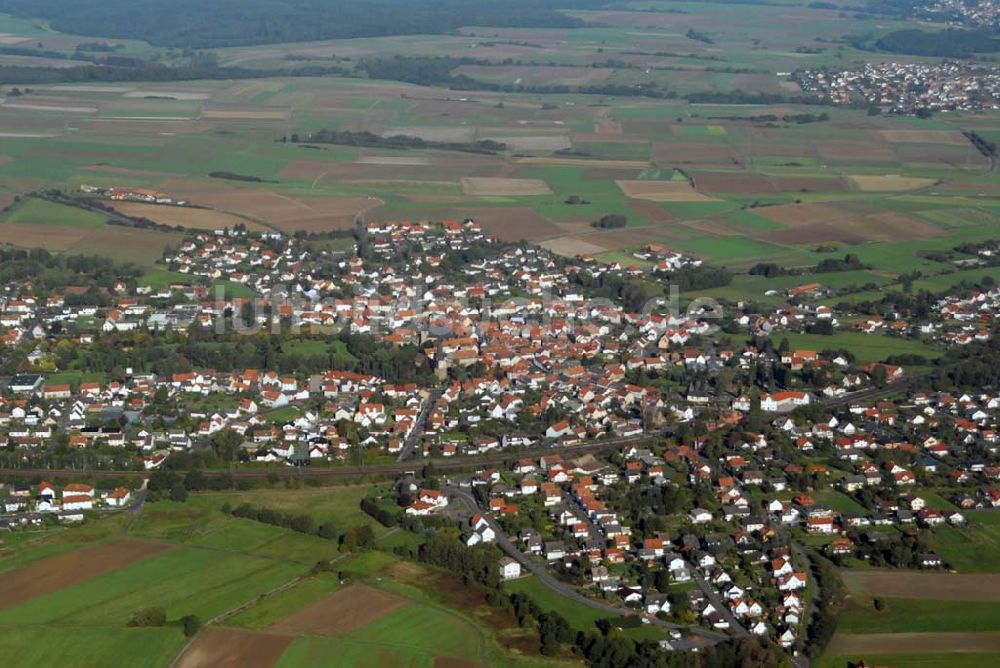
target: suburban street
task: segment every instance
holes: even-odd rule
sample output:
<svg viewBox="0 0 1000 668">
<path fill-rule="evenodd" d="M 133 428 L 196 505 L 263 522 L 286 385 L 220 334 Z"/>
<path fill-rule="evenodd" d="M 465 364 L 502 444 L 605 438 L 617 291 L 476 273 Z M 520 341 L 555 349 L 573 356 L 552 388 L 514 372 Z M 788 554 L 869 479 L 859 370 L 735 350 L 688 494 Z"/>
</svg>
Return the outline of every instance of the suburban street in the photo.
<svg viewBox="0 0 1000 668">
<path fill-rule="evenodd" d="M 402 449 L 397 459 L 398 462 L 403 462 L 411 457 L 416 447 L 420 442 L 425 430 L 427 418 L 431 410 L 444 391 L 440 388 L 435 388 L 430 391 L 427 397 L 421 405 L 420 411 L 417 417 L 413 428 L 407 436 Z"/>
<path fill-rule="evenodd" d="M 446 489 L 447 494 L 462 503 L 471 514 L 481 514 L 496 534 L 496 543 L 506 554 L 517 561 L 549 589 L 561 595 L 587 606 L 615 616 L 627 614 L 627 610 L 586 597 L 580 593 L 573 587 L 559 580 L 549 572 L 545 566 L 528 557 L 511 542 L 504 531 L 478 505 L 473 494 L 467 490 L 452 486 Z M 667 631 L 674 630 L 686 631 L 689 635 L 671 643 L 676 649 L 688 649 L 713 645 L 728 640 L 729 636 L 697 627 L 679 625 L 651 617 L 649 622 Z"/>
</svg>

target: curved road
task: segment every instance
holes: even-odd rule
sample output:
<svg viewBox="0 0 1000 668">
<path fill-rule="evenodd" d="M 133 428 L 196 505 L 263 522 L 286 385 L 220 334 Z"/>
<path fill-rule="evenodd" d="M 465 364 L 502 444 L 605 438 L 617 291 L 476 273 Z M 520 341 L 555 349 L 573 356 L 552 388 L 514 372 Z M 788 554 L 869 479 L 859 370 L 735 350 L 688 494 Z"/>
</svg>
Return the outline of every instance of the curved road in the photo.
<svg viewBox="0 0 1000 668">
<path fill-rule="evenodd" d="M 479 507 L 472 492 L 456 487 L 447 487 L 446 491 L 449 496 L 459 500 L 472 514 L 481 514 L 496 534 L 496 543 L 504 552 L 517 561 L 549 589 L 574 601 L 617 617 L 622 616 L 629 611 L 583 596 L 573 587 L 555 578 L 545 566 L 529 558 L 511 542 L 504 531 L 496 524 L 492 518 Z M 688 649 L 712 645 L 729 640 L 729 636 L 693 626 L 685 626 L 667 622 L 654 618 L 649 618 L 651 623 L 665 630 L 687 630 L 691 635 L 671 643 L 678 649 Z"/>
</svg>

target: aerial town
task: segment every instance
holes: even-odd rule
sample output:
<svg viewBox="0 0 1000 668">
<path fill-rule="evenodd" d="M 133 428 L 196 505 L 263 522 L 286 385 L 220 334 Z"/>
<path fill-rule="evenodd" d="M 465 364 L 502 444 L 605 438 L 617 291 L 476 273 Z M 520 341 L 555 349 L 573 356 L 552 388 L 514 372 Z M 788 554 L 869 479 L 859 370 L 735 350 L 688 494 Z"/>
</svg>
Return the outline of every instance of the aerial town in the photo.
<svg viewBox="0 0 1000 668">
<path fill-rule="evenodd" d="M 846 70 L 798 70 L 791 77 L 806 91 L 828 99 L 835 104 L 844 105 L 864 103 L 872 110 L 892 114 L 913 114 L 931 111 L 977 111 L 1000 108 L 1000 70 L 995 65 L 970 63 L 965 61 L 945 61 L 938 63 L 905 63 L 886 61 L 866 63 L 858 69 Z"/>
<path fill-rule="evenodd" d="M 799 284 L 778 295 L 780 307 L 753 308 L 758 294 L 728 306 L 700 304 L 674 312 L 666 298 L 602 297 L 595 288 L 635 271 L 583 257 L 568 261 L 533 245 L 500 243 L 469 221 L 360 223 L 348 251 L 313 250 L 305 240 L 236 229 L 192 234 L 162 258 L 166 268 L 189 279 L 153 286 L 120 276 L 103 285 L 41 285 L 30 278 L 6 284 L 0 300 L 3 343 L 28 349 L 32 370 L 7 379 L 0 400 L 0 422 L 8 467 L 43 468 L 53 462 L 81 462 L 114 470 L 159 470 L 178 458 L 292 467 L 374 466 L 397 461 L 416 471 L 421 462 L 468 459 L 474 472 L 453 474 L 431 489 L 409 475 L 402 514 L 415 521 L 444 513 L 455 519 L 467 546 L 495 543 L 505 551 L 504 578 L 532 572 L 608 609 L 631 610 L 671 632 L 663 647 L 682 650 L 752 633 L 796 654 L 804 648 L 816 586 L 808 549 L 838 563 L 861 561 L 923 570 L 949 567 L 922 536 L 940 526 L 964 526 L 966 509 L 1000 507 L 1000 466 L 989 463 L 999 444 L 1000 394 L 921 390 L 927 360 L 903 354 L 878 363 L 858 361 L 849 350 L 793 349 L 783 337 L 797 333 L 850 331 L 907 340 L 935 341 L 954 349 L 990 341 L 1000 301 L 1000 288 L 968 290 L 913 308 L 862 314 L 824 305 L 833 291 L 820 283 Z M 126 512 L 146 490 L 72 483 L 59 489 L 44 481 L 13 486 L 2 499 L 4 527 L 82 521 L 84 511 Z M 652 245 L 641 253 L 664 276 L 701 267 L 701 262 Z M 996 266 L 996 245 L 975 247 L 966 263 Z M 115 350 L 142 344 L 123 374 L 115 373 Z M 237 298 L 209 284 L 222 276 L 254 296 Z M 94 372 L 70 378 L 60 371 L 82 358 Z M 510 465 L 476 466 L 477 459 L 499 452 Z M 170 358 L 170 346 L 188 346 L 185 359 Z"/>
<path fill-rule="evenodd" d="M 0 668 L 988 668 L 1000 659 L 1000 0 L 0 0 Z"/>
</svg>

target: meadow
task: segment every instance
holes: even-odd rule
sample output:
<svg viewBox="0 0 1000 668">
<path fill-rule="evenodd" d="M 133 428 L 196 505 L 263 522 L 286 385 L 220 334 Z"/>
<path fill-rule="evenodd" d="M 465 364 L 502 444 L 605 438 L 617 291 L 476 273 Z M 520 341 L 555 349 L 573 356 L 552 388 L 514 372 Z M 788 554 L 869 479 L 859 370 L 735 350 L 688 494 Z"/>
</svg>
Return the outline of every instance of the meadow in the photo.
<svg viewBox="0 0 1000 668">
<path fill-rule="evenodd" d="M 948 526 L 936 528 L 931 535 L 931 547 L 954 569 L 964 573 L 993 573 L 1000 572 L 1000 518 L 996 513 L 988 511 L 970 511 L 963 513 L 968 521 L 968 525 L 960 528 Z"/>
<path fill-rule="evenodd" d="M 139 519 L 124 533 L 125 517 L 92 520 L 79 527 L 13 534 L 0 549 L 0 650 L 4 651 L 4 665 L 32 666 L 57 660 L 92 667 L 111 657 L 138 666 L 200 665 L 216 652 L 245 651 L 247 661 L 283 666 L 329 664 L 367 666 L 374 654 L 395 665 L 430 666 L 449 661 L 528 666 L 541 665 L 531 632 L 518 629 L 515 619 L 486 605 L 484 590 L 466 587 L 451 574 L 400 559 L 389 551 L 395 545 L 419 543 L 419 537 L 399 529 L 388 531 L 376 525 L 378 550 L 342 553 L 337 542 L 221 513 L 220 504 L 247 502 L 291 512 L 307 512 L 320 521 L 331 521 L 342 530 L 372 521 L 359 508 L 360 499 L 377 489 L 370 484 L 320 488 L 261 488 L 242 492 L 194 494 L 186 503 L 167 501 L 146 504 Z M 156 628 L 130 628 L 127 623 L 135 611 L 152 606 L 165 608 L 168 625 Z M 207 627 L 178 659 L 186 643 L 178 621 L 186 614 L 220 622 Z M 331 561 L 332 571 L 312 572 L 316 561 Z M 87 648 L 67 649 L 82 642 Z M 142 654 L 137 663 L 128 657 Z"/>
</svg>

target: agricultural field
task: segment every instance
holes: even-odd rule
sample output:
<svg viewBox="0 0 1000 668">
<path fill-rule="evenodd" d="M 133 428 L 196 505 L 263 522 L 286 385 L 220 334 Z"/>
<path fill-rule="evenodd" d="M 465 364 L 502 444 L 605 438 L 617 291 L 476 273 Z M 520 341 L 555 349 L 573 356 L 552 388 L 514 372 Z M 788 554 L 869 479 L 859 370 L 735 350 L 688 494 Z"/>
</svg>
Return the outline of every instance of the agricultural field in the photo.
<svg viewBox="0 0 1000 668">
<path fill-rule="evenodd" d="M 946 561 L 960 572 L 909 571 L 864 569 L 842 571 L 841 576 L 847 590 L 847 600 L 838 622 L 837 632 L 818 666 L 844 665 L 859 656 L 893 666 L 965 665 L 990 665 L 1000 649 L 1000 626 L 994 611 L 1000 596 L 1000 576 L 996 562 L 996 547 L 987 540 L 976 548 L 950 551 Z M 990 518 L 980 524 L 972 523 L 968 529 L 940 528 L 932 532 L 935 550 L 942 550 L 952 531 L 972 532 L 996 524 L 988 510 L 969 513 Z"/>
<path fill-rule="evenodd" d="M 775 126 L 733 116 L 731 107 L 672 102 L 669 117 L 653 102 L 576 96 L 545 108 L 524 94 L 483 93 L 458 101 L 442 91 L 386 82 L 331 81 L 339 100 L 362 94 L 376 102 L 363 124 L 443 142 L 498 137 L 509 141 L 508 150 L 496 155 L 427 150 L 393 151 L 341 146 L 277 142 L 291 130 L 304 133 L 321 127 L 362 128 L 349 107 L 316 118 L 308 110 L 330 98 L 329 88 L 307 79 L 263 81 L 257 86 L 202 81 L 182 101 L 169 96 L 134 97 L 135 89 L 87 93 L 85 85 L 57 91 L 64 98 L 86 100 L 116 117 L 85 123 L 67 135 L 60 114 L 30 119 L 39 136 L 11 139 L 0 164 L 0 182 L 8 196 L 50 186 L 75 191 L 79 185 L 153 187 L 203 208 L 195 210 L 134 204 L 116 205 L 121 213 L 202 230 L 241 222 L 251 228 L 317 232 L 353 227 L 356 218 L 473 217 L 503 238 L 543 241 L 559 252 L 597 254 L 663 243 L 737 270 L 767 260 L 798 267 L 818 262 L 815 246 L 829 243 L 886 259 L 878 268 L 893 273 L 915 260 L 917 250 L 948 250 L 958 243 L 997 235 L 997 210 L 983 158 L 957 142 L 959 119 L 941 129 L 916 130 L 910 120 L 866 117 L 850 110 L 834 110 L 829 121 Z M 43 210 L 18 204 L 2 217 L 0 240 L 69 251 L 97 247 L 103 221 L 84 211 Z M 280 120 L 260 116 L 220 117 L 218 110 L 252 103 L 255 90 L 260 102 L 284 100 L 289 117 Z M 541 122 L 569 128 L 586 123 L 588 131 L 564 135 L 573 152 L 562 158 L 544 134 L 523 134 Z M 628 235 L 595 230 L 588 224 L 610 212 L 627 216 Z M 177 102 L 213 107 L 180 120 L 160 120 Z M 24 127 L 26 110 L 0 106 L 0 125 Z M 154 118 L 119 118 L 123 106 L 139 104 Z M 235 181 L 208 176 L 214 172 L 234 173 L 260 181 Z M 517 137 L 531 143 L 534 157 L 519 154 Z M 795 110 L 753 107 L 754 116 Z M 52 228 L 38 234 L 29 227 L 40 223 Z M 944 153 L 964 150 L 962 162 Z M 673 168 L 683 169 L 691 178 L 678 178 Z M 934 274 L 948 266 L 930 263 Z M 572 194 L 584 202 L 565 204 Z M 637 150 L 651 145 L 648 156 Z"/>
<path fill-rule="evenodd" d="M 385 550 L 341 554 L 337 542 L 219 513 L 221 503 L 248 502 L 291 512 L 306 512 L 345 529 L 368 518 L 357 508 L 361 497 L 373 491 L 371 484 L 311 489 L 258 489 L 230 494 L 196 493 L 185 503 L 165 501 L 146 504 L 135 524 L 127 528 L 124 516 L 91 521 L 82 526 L 11 534 L 0 549 L 0 643 L 7 666 L 33 666 L 58 660 L 89 667 L 118 656 L 130 664 L 154 667 L 222 665 L 297 666 L 324 664 L 370 666 L 372 652 L 393 665 L 537 665 L 537 636 L 519 629 L 514 618 L 485 604 L 485 592 L 464 585 L 450 574 L 400 559 Z M 167 626 L 135 629 L 126 623 L 136 610 L 156 605 L 167 610 Z M 189 644 L 176 620 L 189 613 L 211 623 Z M 377 543 L 388 548 L 406 538 L 404 530 L 380 531 Z M 317 560 L 331 560 L 336 572 L 311 572 Z M 80 643 L 87 646 L 71 654 L 66 647 Z M 124 658 L 134 654 L 143 657 L 139 663 Z"/>
<path fill-rule="evenodd" d="M 862 3 L 629 0 L 562 12 L 580 23 L 557 27 L 455 26 L 442 35 L 392 35 L 264 44 L 234 40 L 181 48 L 137 39 L 101 40 L 57 31 L 51 21 L 0 16 L 0 66 L 11 73 L 0 88 L 0 245 L 107 257 L 140 265 L 140 284 L 157 289 L 193 280 L 156 262 L 189 231 L 234 228 L 302 236 L 312 249 L 349 250 L 354 242 L 343 233 L 371 221 L 472 218 L 500 241 L 535 243 L 565 257 L 584 255 L 650 272 L 655 263 L 633 255 L 653 243 L 736 273 L 730 285 L 681 295 L 780 307 L 790 287 L 821 282 L 843 325 L 833 335 L 777 333 L 792 349 L 847 350 L 862 364 L 901 355 L 941 358 L 945 347 L 923 340 L 857 332 L 851 307 L 893 291 L 938 291 L 996 276 L 995 268 L 965 268 L 957 245 L 1000 238 L 1000 187 L 996 157 L 983 156 L 968 131 L 1000 141 L 1000 110 L 891 117 L 876 107 L 816 105 L 789 73 L 801 68 L 844 68 L 889 57 L 908 64 L 940 59 L 875 52 L 877 38 L 914 24 L 865 12 Z M 392 551 L 421 544 L 422 536 L 382 526 L 358 508 L 362 499 L 386 487 L 368 483 L 341 487 L 275 487 L 197 493 L 185 502 L 149 503 L 133 521 L 114 517 L 75 527 L 20 533 L 0 547 L 0 665 L 67 665 L 411 666 L 536 665 L 539 639 L 449 574 L 405 560 Z M 969 526 L 935 528 L 929 545 L 955 572 L 844 571 L 849 599 L 837 634 L 816 667 L 840 666 L 862 654 L 868 662 L 895 666 L 986 665 L 1000 660 L 1000 523 L 991 512 L 969 512 Z M 362 553 L 342 552 L 339 543 L 222 513 L 243 504 L 308 516 L 316 525 L 371 528 L 378 548 Z M 563 598 L 530 576 L 505 584 L 587 632 L 605 613 Z M 150 70 L 108 81 L 70 76 L 97 52 L 144 60 Z M 187 206 L 108 201 L 102 213 L 88 194 L 94 189 L 139 188 L 163 192 Z M 357 362 L 340 341 L 288 340 L 281 353 Z M 167 626 L 141 629 L 126 626 L 132 613 L 151 604 L 167 610 Z M 823 489 L 815 500 L 839 512 L 860 513 L 865 508 L 844 493 Z M 221 278 L 211 285 L 230 298 L 255 296 L 249 287 Z M 185 614 L 211 623 L 189 644 L 180 627 Z M 108 380 L 105 376 L 69 371 L 47 376 L 48 383 Z M 199 79 L 177 80 L 156 68 L 196 65 Z M 264 413 L 270 423 L 293 418 L 306 410 L 298 404 Z M 849 271 L 820 272 L 819 262 L 853 256 Z M 187 411 L 220 408 L 216 398 L 183 399 Z M 655 626 L 622 629 L 632 639 L 657 636 Z M 757 264 L 797 270 L 765 279 Z M 419 67 L 386 67 L 396 59 L 421 59 Z M 594 225 L 608 215 L 619 217 L 616 230 Z M 48 73 L 19 84 L 17 72 Z M 317 562 L 330 562 L 330 572 L 312 572 Z"/>
<path fill-rule="evenodd" d="M 1000 235 L 999 192 L 988 162 L 959 131 L 971 125 L 986 136 L 1000 131 L 1000 113 L 938 115 L 931 119 L 877 116 L 849 108 L 806 107 L 789 101 L 754 105 L 692 104 L 682 97 L 705 90 L 797 95 L 795 85 L 773 73 L 803 67 L 847 65 L 864 55 L 851 46 L 798 48 L 864 28 L 877 35 L 900 27 L 895 21 L 872 22 L 801 2 L 781 9 L 782 22 L 801 21 L 793 30 L 775 30 L 775 8 L 764 5 L 651 4 L 572 13 L 602 26 L 562 30 L 519 28 L 467 28 L 448 36 L 380 37 L 220 48 L 213 51 L 222 66 L 269 69 L 336 59 L 445 56 L 475 58 L 477 63 L 458 66 L 453 74 L 512 87 L 509 92 L 474 91 L 458 95 L 442 87 L 332 76 L 213 81 L 42 84 L 0 106 L 0 201 L 47 187 L 74 193 L 81 184 L 154 188 L 193 203 L 199 210 L 123 203 L 118 211 L 167 224 L 205 230 L 241 222 L 254 229 L 315 232 L 350 229 L 358 219 L 475 218 L 500 239 L 537 241 L 559 253 L 624 257 L 649 243 L 663 244 L 739 272 L 763 261 L 802 268 L 823 259 L 815 248 L 832 245 L 863 257 L 886 282 L 918 265 L 930 285 L 951 266 L 918 255 Z M 44 208 L 30 201 L 14 205 L 0 219 L 0 242 L 71 252 L 115 251 L 128 243 L 147 264 L 174 239 L 145 229 L 127 237 L 105 234 L 104 222 L 89 212 Z M 324 128 L 390 137 L 403 134 L 438 143 L 503 142 L 507 148 L 493 153 L 420 148 L 353 146 L 289 141 Z M 682 95 L 665 100 L 581 93 L 537 94 L 529 87 L 556 81 L 573 87 L 647 81 Z M 596 230 L 589 224 L 608 213 L 626 216 L 626 231 Z M 10 18 L 10 39 L 39 39 L 35 25 Z M 77 44 L 72 37 L 46 31 L 40 41 L 62 50 Z M 129 53 L 177 57 L 140 42 L 126 42 Z M 683 36 L 689 29 L 707 35 L 708 42 Z M 729 27 L 736 14 L 740 30 Z"/>
</svg>

